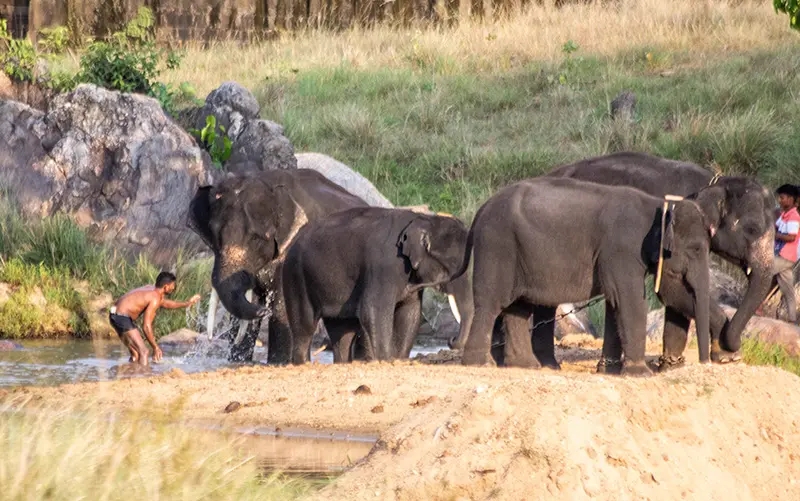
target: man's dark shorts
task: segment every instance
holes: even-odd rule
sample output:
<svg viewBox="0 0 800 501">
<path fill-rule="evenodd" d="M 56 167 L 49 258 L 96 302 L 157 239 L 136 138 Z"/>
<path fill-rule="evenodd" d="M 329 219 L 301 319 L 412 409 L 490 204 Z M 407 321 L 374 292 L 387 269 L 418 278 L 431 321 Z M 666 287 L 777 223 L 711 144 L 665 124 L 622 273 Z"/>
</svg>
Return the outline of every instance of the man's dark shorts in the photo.
<svg viewBox="0 0 800 501">
<path fill-rule="evenodd" d="M 127 332 L 131 330 L 137 329 L 136 325 L 130 317 L 123 315 L 113 314 L 113 313 L 109 315 L 109 319 L 111 326 L 115 329 L 119 336 L 121 336 Z"/>
</svg>

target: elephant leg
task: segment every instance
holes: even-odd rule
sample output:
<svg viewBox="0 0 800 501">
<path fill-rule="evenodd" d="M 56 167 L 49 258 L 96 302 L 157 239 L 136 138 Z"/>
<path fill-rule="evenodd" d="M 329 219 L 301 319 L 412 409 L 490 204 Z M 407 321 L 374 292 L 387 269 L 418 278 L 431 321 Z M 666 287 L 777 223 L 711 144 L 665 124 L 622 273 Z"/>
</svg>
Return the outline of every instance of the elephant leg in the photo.
<svg viewBox="0 0 800 501">
<path fill-rule="evenodd" d="M 713 303 L 709 309 L 710 313 L 711 347 L 711 360 L 715 363 L 723 364 L 740 361 L 741 357 L 740 351 L 733 352 L 729 351 L 722 347 L 722 342 L 727 336 L 727 330 L 731 327 L 731 323 L 724 311 Z"/>
<path fill-rule="evenodd" d="M 499 306 L 480 306 L 476 305 L 474 318 L 464 350 L 461 362 L 465 365 L 493 365 L 493 361 L 491 357 L 491 340 L 495 323 L 502 311 Z M 508 335 L 506 335 L 506 344 L 508 341 Z"/>
<path fill-rule="evenodd" d="M 555 347 L 554 336 L 556 307 L 542 306 L 537 305 L 533 307 L 533 321 L 535 327 L 532 332 L 532 340 L 533 352 L 541 365 L 555 370 L 560 370 L 561 368 L 555 356 Z"/>
<path fill-rule="evenodd" d="M 420 326 L 421 316 L 422 291 L 420 291 L 412 297 L 397 305 L 395 309 L 394 316 L 393 344 L 394 348 L 393 358 L 401 358 L 405 359 L 409 358 L 412 347 Z"/>
<path fill-rule="evenodd" d="M 343 319 L 325 318 L 323 320 L 330 339 L 334 358 L 334 363 L 343 363 L 352 361 L 351 351 L 356 335 L 359 326 L 357 321 L 349 319 Z"/>
<path fill-rule="evenodd" d="M 623 353 L 622 345 L 619 333 L 617 329 L 617 311 L 607 300 L 605 303 L 605 312 L 604 331 L 602 353 L 601 359 L 598 363 L 597 370 L 598 373 L 612 374 L 621 374 L 623 363 L 622 357 Z"/>
<path fill-rule="evenodd" d="M 232 340 L 228 359 L 233 362 L 248 362 L 252 361 L 256 342 L 259 334 L 262 322 L 261 317 L 249 322 L 248 322 L 243 336 L 238 340 L 238 336 Z M 266 297 L 261 294 L 257 294 L 253 303 L 263 307 L 266 303 Z"/>
<path fill-rule="evenodd" d="M 492 357 L 497 365 L 501 366 L 505 365 L 505 352 L 504 348 L 506 340 L 505 330 L 503 324 L 504 324 L 502 316 L 495 319 L 492 335 L 491 348 L 490 352 Z"/>
<path fill-rule="evenodd" d="M 378 360 L 390 360 L 392 353 L 392 338 L 394 327 L 394 305 L 380 304 L 386 301 L 376 300 L 377 293 L 366 297 L 359 314 L 359 320 L 361 325 L 367 361 Z M 375 298 L 370 301 L 369 296 Z"/>
<path fill-rule="evenodd" d="M 617 327 L 622 346 L 624 358 L 621 375 L 642 376 L 653 374 L 645 362 L 647 304 L 645 299 L 644 282 L 643 277 L 633 276 L 612 288 L 611 290 L 624 291 L 615 298 L 610 298 L 609 302 L 616 307 Z"/>
<path fill-rule="evenodd" d="M 503 324 L 506 332 L 505 355 L 505 365 L 519 367 L 541 368 L 540 364 L 534 355 L 530 332 L 530 319 L 533 313 L 533 306 L 518 300 L 503 311 Z"/>
<path fill-rule="evenodd" d="M 286 303 L 279 282 L 277 287 L 273 288 L 272 312 L 268 324 L 268 350 L 267 363 L 273 365 L 284 365 L 290 363 L 292 356 L 292 334 L 290 326 L 286 307 Z"/>
<path fill-rule="evenodd" d="M 686 362 L 683 354 L 688 340 L 688 331 L 690 323 L 690 319 L 668 305 L 665 309 L 665 320 L 663 332 L 663 348 L 658 367 L 659 372 L 663 372 L 683 366 Z"/>
</svg>

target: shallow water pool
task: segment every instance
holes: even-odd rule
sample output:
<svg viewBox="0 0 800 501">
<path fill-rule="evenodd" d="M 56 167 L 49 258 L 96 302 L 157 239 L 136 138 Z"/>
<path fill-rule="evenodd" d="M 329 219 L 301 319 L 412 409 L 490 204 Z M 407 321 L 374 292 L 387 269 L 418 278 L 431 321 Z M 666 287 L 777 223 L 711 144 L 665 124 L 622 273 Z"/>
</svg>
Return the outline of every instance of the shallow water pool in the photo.
<svg viewBox="0 0 800 501">
<path fill-rule="evenodd" d="M 9 387 L 25 385 L 45 386 L 88 381 L 105 381 L 128 377 L 144 377 L 166 373 L 175 367 L 186 373 L 211 371 L 226 367 L 234 367 L 248 364 L 231 363 L 226 360 L 224 346 L 203 339 L 195 345 L 189 346 L 161 345 L 164 355 L 163 361 L 148 368 L 141 368 L 128 362 L 129 355 L 118 340 L 97 340 L 93 341 L 71 340 L 21 341 L 23 349 L 0 352 L 0 387 Z M 417 354 L 437 353 L 443 347 L 416 345 L 412 351 L 412 358 Z M 322 363 L 333 363 L 333 353 L 326 351 L 315 356 L 313 360 Z M 266 356 L 265 348 L 257 347 L 253 358 L 259 363 L 264 363 Z"/>
</svg>

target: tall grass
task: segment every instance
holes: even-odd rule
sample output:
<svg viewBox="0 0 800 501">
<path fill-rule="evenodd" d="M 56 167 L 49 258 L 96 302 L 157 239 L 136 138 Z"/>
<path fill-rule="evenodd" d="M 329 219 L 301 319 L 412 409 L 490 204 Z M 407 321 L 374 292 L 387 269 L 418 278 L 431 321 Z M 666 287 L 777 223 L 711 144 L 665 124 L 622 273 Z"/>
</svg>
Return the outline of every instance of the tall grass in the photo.
<svg viewBox="0 0 800 501">
<path fill-rule="evenodd" d="M 27 406 L 21 410 L 4 409 L 0 414 L 0 438 L 3 443 L 3 453 L 0 457 L 0 487 L 3 499 L 10 501 L 91 499 L 96 500 L 164 499 L 175 500 L 296 500 L 314 490 L 319 484 L 275 475 L 267 476 L 259 472 L 255 459 L 243 448 L 245 437 L 230 440 L 197 433 L 195 429 L 129 416 L 113 416 L 81 409 Z"/>
<path fill-rule="evenodd" d="M 116 298 L 133 288 L 154 283 L 160 270 L 142 254 L 134 262 L 104 246 L 92 242 L 83 230 L 67 217 L 59 215 L 39 220 L 25 219 L 15 206 L 12 196 L 0 195 L 0 281 L 10 284 L 14 289 L 9 301 L 0 307 L 0 332 L 9 338 L 39 337 L 68 334 L 79 337 L 91 336 L 85 310 L 89 297 L 84 297 L 79 290 L 90 293 L 109 292 Z M 186 261 L 180 253 L 176 263 L 178 282 L 175 299 L 183 300 L 197 293 L 205 294 L 210 291 L 211 262 Z M 185 313 L 181 310 L 161 310 L 154 325 L 157 337 L 187 325 Z M 44 310 L 31 307 L 29 296 L 37 290 L 41 291 L 48 304 L 58 305 L 67 311 L 69 318 L 61 319 Z M 78 287 L 81 282 L 87 286 Z"/>
<path fill-rule="evenodd" d="M 779 345 L 764 343 L 751 338 L 744 338 L 742 345 L 743 360 L 748 364 L 753 365 L 767 365 L 776 366 L 800 376 L 800 357 L 793 356 L 787 352 L 785 348 Z"/>
</svg>

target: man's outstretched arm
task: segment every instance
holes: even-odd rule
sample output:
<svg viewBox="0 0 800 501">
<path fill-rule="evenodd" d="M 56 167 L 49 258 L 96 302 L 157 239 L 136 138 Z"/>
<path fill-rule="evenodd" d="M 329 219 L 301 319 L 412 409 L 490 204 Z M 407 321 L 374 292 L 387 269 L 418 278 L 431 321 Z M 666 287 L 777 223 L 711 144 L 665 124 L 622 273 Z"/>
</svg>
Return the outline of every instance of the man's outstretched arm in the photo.
<svg viewBox="0 0 800 501">
<path fill-rule="evenodd" d="M 189 301 L 181 302 L 174 301 L 166 299 L 162 300 L 161 306 L 168 309 L 173 309 L 184 308 L 190 306 L 194 304 L 201 299 L 201 295 L 194 295 Z"/>
</svg>

